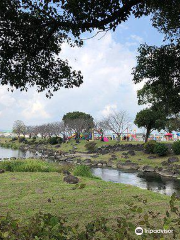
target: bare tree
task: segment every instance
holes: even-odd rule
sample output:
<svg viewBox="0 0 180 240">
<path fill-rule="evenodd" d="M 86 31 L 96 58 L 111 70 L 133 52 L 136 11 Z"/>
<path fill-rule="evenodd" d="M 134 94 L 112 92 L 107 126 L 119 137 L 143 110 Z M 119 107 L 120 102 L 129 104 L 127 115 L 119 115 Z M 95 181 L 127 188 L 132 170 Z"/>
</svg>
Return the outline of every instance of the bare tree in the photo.
<svg viewBox="0 0 180 240">
<path fill-rule="evenodd" d="M 111 131 L 115 134 L 117 135 L 117 140 L 120 141 L 120 138 L 121 136 L 129 126 L 130 122 L 130 119 L 126 111 L 114 111 L 113 113 L 109 114 L 110 115 L 103 120 L 103 125 L 107 127 L 105 128 Z"/>
<path fill-rule="evenodd" d="M 13 133 L 16 133 L 18 135 L 18 139 L 22 133 L 24 136 L 26 132 L 26 127 L 23 121 L 19 120 L 18 120 L 14 122 L 13 127 Z"/>
<path fill-rule="evenodd" d="M 99 134 L 101 135 L 101 141 L 104 141 L 104 135 L 107 130 L 108 130 L 108 125 L 107 127 L 106 121 L 102 120 L 98 121 L 95 121 L 95 129 L 97 129 Z"/>
</svg>

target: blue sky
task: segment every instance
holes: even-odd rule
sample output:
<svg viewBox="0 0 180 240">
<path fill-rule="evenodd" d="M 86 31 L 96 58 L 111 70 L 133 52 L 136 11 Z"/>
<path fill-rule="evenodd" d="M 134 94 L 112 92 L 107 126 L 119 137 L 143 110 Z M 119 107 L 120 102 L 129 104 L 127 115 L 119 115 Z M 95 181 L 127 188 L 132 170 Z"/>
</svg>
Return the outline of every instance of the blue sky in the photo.
<svg viewBox="0 0 180 240">
<path fill-rule="evenodd" d="M 89 40 L 86 40 L 82 48 L 71 48 L 65 44 L 62 52 L 60 56 L 68 59 L 73 68 L 77 70 L 81 70 L 84 76 L 84 82 L 81 87 L 68 90 L 63 89 L 55 93 L 51 99 L 47 99 L 44 93 L 37 93 L 35 89 L 31 89 L 26 93 L 16 91 L 13 93 L 7 92 L 6 87 L 0 87 L 0 129 L 11 129 L 14 121 L 18 119 L 22 120 L 27 124 L 38 124 L 56 121 L 59 121 L 66 112 L 73 111 L 83 111 L 91 114 L 96 119 L 100 119 L 107 115 L 113 110 L 126 110 L 133 123 L 136 113 L 144 107 L 137 105 L 136 91 L 143 85 L 135 86 L 132 81 L 132 69 L 136 64 L 137 49 L 140 44 L 145 42 L 150 45 L 159 45 L 163 44 L 163 35 L 159 33 L 156 29 L 152 27 L 149 17 L 144 17 L 140 19 L 135 19 L 131 17 L 128 22 L 124 23 L 117 28 L 116 32 L 109 32 L 100 40 L 101 34 Z"/>
</svg>

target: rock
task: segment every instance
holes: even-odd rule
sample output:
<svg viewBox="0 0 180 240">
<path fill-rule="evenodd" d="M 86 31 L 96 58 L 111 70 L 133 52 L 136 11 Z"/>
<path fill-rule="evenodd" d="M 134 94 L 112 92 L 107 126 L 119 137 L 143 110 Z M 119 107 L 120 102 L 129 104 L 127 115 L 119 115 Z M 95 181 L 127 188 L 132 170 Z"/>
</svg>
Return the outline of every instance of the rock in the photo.
<svg viewBox="0 0 180 240">
<path fill-rule="evenodd" d="M 125 156 L 129 154 L 127 152 L 123 152 L 123 153 L 121 154 Z"/>
<path fill-rule="evenodd" d="M 141 169 L 145 172 L 154 172 L 156 170 L 152 167 L 150 166 L 145 166 Z"/>
<path fill-rule="evenodd" d="M 136 163 L 128 162 L 126 163 L 119 163 L 117 164 L 117 168 L 129 170 L 138 170 L 139 168 L 138 164 Z"/>
<path fill-rule="evenodd" d="M 136 155 L 134 150 L 131 150 L 127 152 L 128 154 L 132 156 Z"/>
<path fill-rule="evenodd" d="M 5 173 L 5 170 L 1 169 L 0 170 L 0 174 L 3 173 Z"/>
<path fill-rule="evenodd" d="M 166 166 L 170 164 L 166 161 L 164 161 L 160 164 L 163 166 Z"/>
<path fill-rule="evenodd" d="M 157 157 L 155 156 L 151 156 L 153 155 L 146 157 L 149 159 L 155 159 Z"/>
<path fill-rule="evenodd" d="M 63 180 L 68 183 L 71 184 L 77 184 L 79 181 L 80 180 L 76 177 L 72 175 L 69 175 L 65 177 L 64 178 Z"/>
<path fill-rule="evenodd" d="M 98 163 L 97 165 L 98 167 L 102 167 L 104 165 L 102 163 Z"/>
<path fill-rule="evenodd" d="M 168 159 L 168 163 L 170 163 L 179 162 L 179 158 L 177 157 L 171 157 Z"/>
<path fill-rule="evenodd" d="M 56 147 L 54 148 L 58 148 L 62 145 L 59 144 L 54 146 Z"/>
<path fill-rule="evenodd" d="M 86 159 L 85 158 L 84 163 L 91 163 L 91 159 Z"/>
<path fill-rule="evenodd" d="M 125 164 L 126 163 L 131 163 L 131 160 L 126 160 Z"/>
<path fill-rule="evenodd" d="M 70 175 L 71 173 L 67 170 L 63 170 L 63 174 L 66 175 Z"/>
<path fill-rule="evenodd" d="M 108 161 L 107 163 L 107 167 L 112 167 L 113 163 L 112 161 Z"/>
<path fill-rule="evenodd" d="M 160 175 L 166 177 L 173 177 L 174 176 L 174 172 L 166 169 L 164 169 L 160 172 L 159 173 Z"/>
</svg>

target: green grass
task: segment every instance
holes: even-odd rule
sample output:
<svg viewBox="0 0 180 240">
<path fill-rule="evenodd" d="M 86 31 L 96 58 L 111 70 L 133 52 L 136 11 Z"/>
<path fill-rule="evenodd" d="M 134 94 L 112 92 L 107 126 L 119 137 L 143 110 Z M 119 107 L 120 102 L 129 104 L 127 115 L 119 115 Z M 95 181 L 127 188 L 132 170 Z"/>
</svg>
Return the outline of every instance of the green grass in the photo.
<svg viewBox="0 0 180 240">
<path fill-rule="evenodd" d="M 5 171 L 16 172 L 63 172 L 61 171 L 66 167 L 62 166 L 58 165 L 55 163 L 49 163 L 45 161 L 34 159 L 28 159 L 26 160 L 16 160 L 4 161 L 0 162 L 0 169 L 4 169 Z M 67 169 L 67 167 L 69 168 L 71 167 L 66 166 Z"/>
<path fill-rule="evenodd" d="M 77 176 L 85 177 L 92 178 L 97 178 L 95 177 L 94 177 L 92 173 L 90 168 L 87 166 L 83 165 L 80 165 L 76 166 L 73 172 L 74 175 Z"/>
<path fill-rule="evenodd" d="M 39 172 L 28 173 L 16 172 L 8 172 L 0 175 L 0 216 L 5 215 L 9 211 L 13 217 L 25 219 L 25 221 L 39 211 L 46 213 L 50 213 L 54 215 L 67 217 L 71 224 L 79 223 L 81 226 L 96 218 L 105 217 L 109 219 L 113 223 L 114 219 L 122 215 L 126 216 L 128 211 L 127 206 L 128 203 L 132 203 L 143 207 L 145 212 L 149 210 L 154 211 L 159 211 L 161 214 L 158 220 L 157 225 L 159 224 L 164 216 L 165 212 L 168 207 L 169 197 L 146 190 L 142 190 L 136 187 L 128 185 L 111 183 L 98 180 L 80 177 L 80 183 L 86 184 L 85 188 L 81 189 L 74 189 L 72 185 L 63 182 L 63 176 L 56 172 L 47 173 Z M 147 204 L 143 206 L 140 201 L 134 198 L 135 195 L 148 200 Z M 51 202 L 47 201 L 51 198 Z M 136 217 L 135 215 L 134 221 L 136 221 Z"/>
</svg>

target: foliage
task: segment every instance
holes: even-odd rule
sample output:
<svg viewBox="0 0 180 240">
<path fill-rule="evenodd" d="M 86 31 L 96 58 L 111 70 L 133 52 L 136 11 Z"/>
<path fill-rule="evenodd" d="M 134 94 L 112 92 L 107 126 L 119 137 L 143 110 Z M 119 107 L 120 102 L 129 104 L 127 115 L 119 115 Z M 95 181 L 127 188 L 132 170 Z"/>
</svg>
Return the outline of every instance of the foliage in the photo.
<svg viewBox="0 0 180 240">
<path fill-rule="evenodd" d="M 151 140 L 149 141 L 144 144 L 144 148 L 145 152 L 149 154 L 153 154 L 156 146 L 157 144 L 158 143 L 154 140 Z"/>
<path fill-rule="evenodd" d="M 78 225 L 73 226 L 69 226 L 67 220 L 62 217 L 54 216 L 48 213 L 44 214 L 40 212 L 30 219 L 28 224 L 24 225 L 19 221 L 12 218 L 9 214 L 5 217 L 0 217 L 0 239 L 5 240 L 11 239 L 12 240 L 18 239 L 25 240 L 27 239 L 32 240 L 50 240 L 54 239 L 59 240 L 65 239 L 74 240 L 82 240 L 101 239 L 108 240 L 129 239 L 133 240 L 137 239 L 134 233 L 136 226 L 141 226 L 147 229 L 156 229 L 156 227 L 151 224 L 151 219 L 158 217 L 159 213 L 151 211 L 147 213 L 143 212 L 143 208 L 139 207 L 132 203 L 127 205 L 128 211 L 128 217 L 125 218 L 121 216 L 116 219 L 116 225 L 114 225 L 113 229 L 108 226 L 109 220 L 104 218 L 96 219 L 92 222 L 90 222 L 86 225 L 82 231 Z M 170 201 L 170 209 L 166 211 L 166 215 L 163 220 L 163 224 L 161 229 L 173 229 L 173 234 L 171 234 L 173 239 L 178 239 L 179 231 L 179 225 L 180 211 L 178 207 L 176 207 L 177 201 L 177 197 L 173 194 Z M 148 239 L 156 239 L 163 238 L 163 233 L 153 233 L 149 235 Z M 147 200 L 142 198 L 138 196 L 133 197 L 146 206 Z M 137 223 L 132 222 L 131 216 L 135 214 L 137 215 Z M 144 234 L 138 238 L 141 239 L 145 239 Z"/>
<path fill-rule="evenodd" d="M 83 177 L 94 178 L 93 173 L 92 175 L 91 169 L 87 166 L 83 165 L 80 165 L 76 166 L 73 172 L 75 176 L 79 176 Z"/>
<path fill-rule="evenodd" d="M 178 18 L 179 0 L 168 0 L 164 1 L 150 0 L 135 0 L 129 1 L 117 0 L 97 1 L 81 0 L 75 4 L 73 0 L 55 1 L 36 1 L 32 0 L 20 1 L 21 0 L 12 1 L 0 0 L 0 7 L 1 10 L 0 19 L 2 27 L 0 40 L 1 50 L 0 61 L 1 71 L 1 84 L 17 88 L 21 90 L 27 90 L 29 86 L 36 86 L 39 92 L 48 89 L 47 95 L 51 96 L 51 91 L 57 91 L 60 87 L 71 88 L 75 86 L 79 87 L 82 82 L 82 77 L 81 72 L 72 70 L 67 61 L 59 58 L 62 48 L 64 42 L 68 43 L 71 47 L 76 46 L 82 46 L 82 41 L 79 35 L 87 31 L 91 32 L 95 29 L 102 31 L 115 30 L 119 24 L 124 23 L 132 14 L 136 18 L 146 15 L 151 15 L 153 25 L 163 32 L 167 35 L 178 35 L 179 31 Z"/>
<path fill-rule="evenodd" d="M 166 144 L 162 143 L 157 143 L 154 148 L 154 153 L 158 154 L 158 156 L 166 156 L 168 153 L 168 146 L 167 148 Z"/>
<path fill-rule="evenodd" d="M 19 137 L 19 143 L 27 143 L 27 141 L 25 137 Z"/>
<path fill-rule="evenodd" d="M 11 141 L 15 141 L 19 139 L 17 137 L 13 137 L 11 140 Z"/>
<path fill-rule="evenodd" d="M 51 137 L 48 139 L 48 143 L 52 145 L 59 144 L 63 143 L 62 142 L 62 138 L 60 137 Z"/>
<path fill-rule="evenodd" d="M 6 161 L 0 162 L 0 168 L 1 168 L 7 171 L 14 172 L 54 172 L 59 171 L 57 166 L 54 165 L 40 160 L 13 160 L 9 161 Z"/>
<path fill-rule="evenodd" d="M 141 45 L 139 49 L 138 48 L 139 54 L 137 58 L 137 65 L 133 72 L 134 78 L 134 82 L 138 83 L 146 79 L 146 83 L 142 89 L 138 91 L 138 102 L 140 105 L 145 104 L 150 104 L 157 107 L 166 113 L 167 115 L 172 113 L 175 114 L 180 111 L 179 103 L 180 99 L 179 91 L 180 92 L 180 57 L 180 41 L 179 44 L 164 45 L 160 47 L 153 46 L 149 46 L 146 44 Z"/>
<path fill-rule="evenodd" d="M 134 123 L 140 128 L 142 127 L 146 128 L 147 131 L 146 134 L 145 142 L 147 142 L 149 136 L 152 130 L 160 130 L 165 128 L 166 120 L 166 118 L 164 114 L 159 110 L 153 108 L 147 109 L 147 108 L 137 113 Z"/>
<path fill-rule="evenodd" d="M 85 145 L 86 150 L 90 152 L 95 152 L 95 151 L 97 147 L 95 146 L 98 144 L 92 141 L 91 142 L 87 142 Z"/>
<path fill-rule="evenodd" d="M 174 154 L 179 155 L 180 153 L 180 140 L 179 140 L 175 142 L 174 142 L 172 146 L 172 147 Z"/>
</svg>

